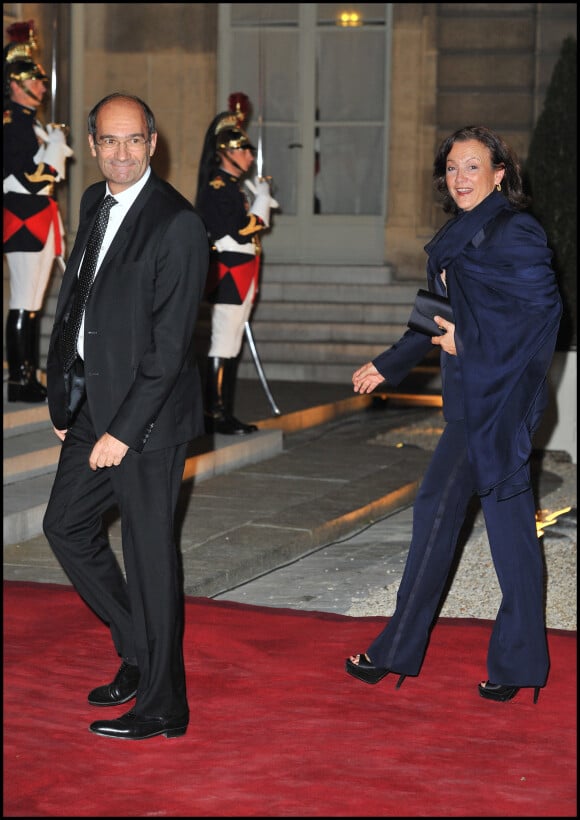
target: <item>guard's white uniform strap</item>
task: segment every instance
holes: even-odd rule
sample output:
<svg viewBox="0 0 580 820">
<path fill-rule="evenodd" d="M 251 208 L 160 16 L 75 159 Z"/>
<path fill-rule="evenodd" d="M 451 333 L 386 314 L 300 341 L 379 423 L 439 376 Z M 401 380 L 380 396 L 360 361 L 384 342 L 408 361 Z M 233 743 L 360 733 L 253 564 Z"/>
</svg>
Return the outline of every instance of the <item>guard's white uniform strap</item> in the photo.
<svg viewBox="0 0 580 820">
<path fill-rule="evenodd" d="M 3 194 L 7 193 L 32 194 L 32 192 L 25 188 L 15 176 L 12 174 L 3 179 Z M 53 192 L 53 184 L 51 183 L 42 188 L 34 191 L 34 195 L 43 195 L 52 196 Z"/>
<path fill-rule="evenodd" d="M 214 242 L 214 246 L 218 252 L 235 252 L 255 256 L 256 254 L 256 248 L 253 242 L 250 242 L 242 244 L 239 243 L 229 235 L 222 237 Z"/>
</svg>

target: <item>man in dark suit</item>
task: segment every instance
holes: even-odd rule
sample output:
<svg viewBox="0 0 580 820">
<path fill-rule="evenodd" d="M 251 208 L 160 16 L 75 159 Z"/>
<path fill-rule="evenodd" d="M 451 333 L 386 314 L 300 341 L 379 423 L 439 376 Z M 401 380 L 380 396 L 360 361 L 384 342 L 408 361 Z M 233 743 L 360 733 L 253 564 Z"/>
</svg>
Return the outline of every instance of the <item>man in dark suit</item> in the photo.
<svg viewBox="0 0 580 820">
<path fill-rule="evenodd" d="M 140 98 L 114 93 L 100 101 L 88 115 L 88 142 L 105 180 L 88 187 L 81 200 L 79 232 L 62 280 L 47 360 L 48 400 L 54 430 L 63 443 L 59 464 L 44 520 L 45 536 L 79 594 L 110 629 L 114 645 L 122 663 L 113 681 L 89 692 L 89 704 L 101 707 L 119 705 L 136 698 L 132 710 L 113 720 L 98 720 L 89 727 L 95 734 L 128 739 L 184 735 L 189 717 L 182 647 L 183 609 L 180 563 L 173 529 L 188 441 L 204 432 L 200 380 L 192 355 L 192 338 L 208 267 L 208 243 L 204 225 L 189 202 L 149 168 L 158 138 L 153 113 Z M 89 235 L 106 195 L 115 197 L 96 264 L 96 274 L 79 318 L 80 332 L 73 335 L 73 364 L 67 359 L 82 274 Z M 111 548 L 103 524 L 103 514 L 113 506 L 119 508 L 122 530 L 124 574 Z"/>
</svg>

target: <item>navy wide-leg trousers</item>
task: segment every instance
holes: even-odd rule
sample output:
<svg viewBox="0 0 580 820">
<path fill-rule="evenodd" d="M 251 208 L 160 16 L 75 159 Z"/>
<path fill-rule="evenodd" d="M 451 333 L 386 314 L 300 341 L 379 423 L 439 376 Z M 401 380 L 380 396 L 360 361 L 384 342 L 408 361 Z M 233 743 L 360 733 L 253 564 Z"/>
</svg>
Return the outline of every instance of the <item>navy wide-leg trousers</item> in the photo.
<svg viewBox="0 0 580 820">
<path fill-rule="evenodd" d="M 417 675 L 422 664 L 433 624 L 453 562 L 459 536 L 471 498 L 475 494 L 473 473 L 468 459 L 464 423 L 457 421 L 447 423 L 422 482 L 414 504 L 412 538 L 405 568 L 397 596 L 396 608 L 387 625 L 369 646 L 367 653 L 375 666 L 389 669 L 399 674 Z M 487 664 L 488 679 L 494 683 L 518 686 L 544 686 L 549 666 L 544 614 L 544 566 L 535 523 L 535 505 L 531 483 L 526 490 L 510 498 L 498 500 L 494 491 L 480 498 L 492 555 L 502 597 L 489 642 Z"/>
</svg>

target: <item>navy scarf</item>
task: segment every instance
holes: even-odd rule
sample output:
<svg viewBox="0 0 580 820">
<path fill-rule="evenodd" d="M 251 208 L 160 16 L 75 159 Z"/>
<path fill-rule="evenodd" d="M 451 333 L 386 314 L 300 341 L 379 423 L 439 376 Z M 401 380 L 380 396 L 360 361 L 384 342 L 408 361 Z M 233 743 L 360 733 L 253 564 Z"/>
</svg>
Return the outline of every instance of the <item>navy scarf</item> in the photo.
<svg viewBox="0 0 580 820">
<path fill-rule="evenodd" d="M 562 307 L 544 231 L 531 215 L 516 210 L 501 193 L 494 191 L 473 210 L 459 214 L 448 222 L 425 247 L 428 257 L 427 272 L 430 289 L 440 290 L 438 274 L 445 268 L 448 293 L 455 316 L 455 341 L 462 378 L 468 451 L 475 475 L 477 492 L 483 494 L 495 488 L 500 499 L 522 491 L 529 486 L 527 464 L 532 450 L 532 437 L 547 404 L 546 377 L 553 356 Z"/>
</svg>

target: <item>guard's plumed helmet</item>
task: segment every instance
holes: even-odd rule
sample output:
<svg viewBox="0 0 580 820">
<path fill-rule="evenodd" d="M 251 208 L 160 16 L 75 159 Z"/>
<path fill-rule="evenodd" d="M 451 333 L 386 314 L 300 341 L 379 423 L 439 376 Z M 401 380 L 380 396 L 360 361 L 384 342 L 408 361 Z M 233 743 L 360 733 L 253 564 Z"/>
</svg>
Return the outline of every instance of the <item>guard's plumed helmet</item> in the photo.
<svg viewBox="0 0 580 820">
<path fill-rule="evenodd" d="M 4 48 L 4 95 L 9 97 L 10 89 L 10 82 L 15 81 L 22 86 L 25 81 L 31 79 L 39 79 L 46 82 L 49 78 L 40 63 L 36 62 L 32 53 L 38 48 L 35 39 L 34 20 L 16 22 L 10 25 L 6 31 L 10 41 Z"/>
<path fill-rule="evenodd" d="M 228 99 L 229 110 L 220 115 L 214 128 L 216 151 L 243 148 L 255 149 L 242 126 L 249 114 L 250 108 L 249 98 L 242 92 L 231 93 Z"/>
<path fill-rule="evenodd" d="M 253 151 L 255 150 L 242 126 L 249 116 L 251 106 L 248 96 L 241 92 L 231 93 L 228 99 L 228 110 L 216 115 L 207 129 L 201 154 L 198 172 L 198 186 L 196 203 L 222 162 L 221 152 L 238 148 L 248 148 Z"/>
</svg>

